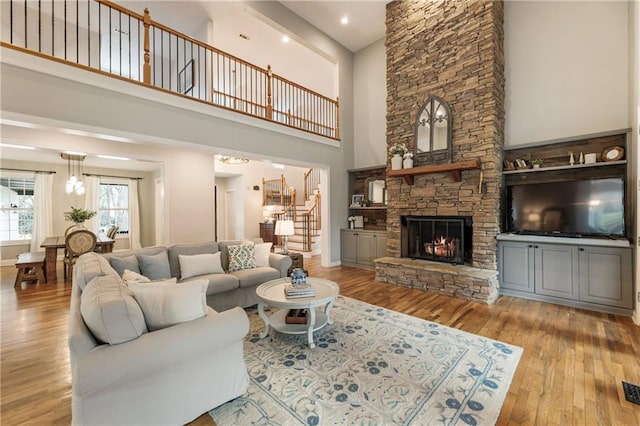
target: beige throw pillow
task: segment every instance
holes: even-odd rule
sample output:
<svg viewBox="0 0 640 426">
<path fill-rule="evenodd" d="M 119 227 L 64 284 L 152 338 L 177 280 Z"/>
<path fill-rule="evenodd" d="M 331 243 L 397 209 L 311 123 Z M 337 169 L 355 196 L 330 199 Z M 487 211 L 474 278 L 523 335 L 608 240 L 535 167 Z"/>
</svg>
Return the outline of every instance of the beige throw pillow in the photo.
<svg viewBox="0 0 640 426">
<path fill-rule="evenodd" d="M 183 280 L 191 277 L 208 274 L 222 274 L 224 271 L 221 265 L 221 252 L 211 254 L 183 255 L 178 255 L 178 257 L 180 268 L 181 279 Z"/>
<path fill-rule="evenodd" d="M 142 310 L 147 327 L 151 331 L 164 328 L 203 317 L 207 315 L 206 292 L 208 285 L 208 280 L 197 280 L 179 284 L 169 283 L 149 283 L 143 284 L 132 282 L 128 284 Z"/>
<path fill-rule="evenodd" d="M 271 242 L 267 243 L 261 243 L 255 244 L 254 249 L 254 258 L 256 267 L 266 267 L 270 266 L 269 260 L 272 244 Z"/>
<path fill-rule="evenodd" d="M 85 323 L 95 338 L 99 341 L 113 345 L 135 339 L 147 331 L 143 312 L 128 288 L 115 276 L 101 276 L 93 279 L 86 285 L 81 295 L 80 312 Z"/>
</svg>

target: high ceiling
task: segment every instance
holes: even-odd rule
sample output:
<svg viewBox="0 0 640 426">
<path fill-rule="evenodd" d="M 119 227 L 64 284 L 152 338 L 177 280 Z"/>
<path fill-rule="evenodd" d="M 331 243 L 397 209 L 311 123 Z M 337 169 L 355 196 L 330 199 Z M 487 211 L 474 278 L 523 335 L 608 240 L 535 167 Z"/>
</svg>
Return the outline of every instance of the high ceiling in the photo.
<svg viewBox="0 0 640 426">
<path fill-rule="evenodd" d="M 283 5 L 350 50 L 355 52 L 384 37 L 385 33 L 385 14 L 387 0 L 335 1 L 318 0 L 314 1 L 302 1 L 280 0 Z M 340 23 L 343 17 L 347 17 L 349 22 L 345 24 Z"/>
</svg>

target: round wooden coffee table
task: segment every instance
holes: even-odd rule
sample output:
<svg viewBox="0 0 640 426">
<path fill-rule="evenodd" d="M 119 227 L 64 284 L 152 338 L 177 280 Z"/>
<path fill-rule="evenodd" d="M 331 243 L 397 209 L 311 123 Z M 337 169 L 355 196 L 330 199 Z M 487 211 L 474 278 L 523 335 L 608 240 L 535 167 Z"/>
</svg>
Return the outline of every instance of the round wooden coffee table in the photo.
<svg viewBox="0 0 640 426">
<path fill-rule="evenodd" d="M 307 334 L 310 348 L 314 348 L 313 332 L 322 328 L 327 324 L 333 323 L 329 317 L 330 311 L 339 292 L 339 287 L 335 282 L 320 278 L 307 277 L 307 282 L 315 291 L 315 297 L 297 298 L 287 298 L 284 291 L 285 285 L 292 283 L 289 277 L 272 280 L 264 283 L 256 288 L 256 294 L 259 300 L 258 307 L 258 312 L 265 325 L 265 330 L 259 336 L 263 338 L 268 336 L 270 326 L 275 330 L 287 334 Z M 291 309 L 307 309 L 309 313 L 307 324 L 287 324 L 285 320 L 287 313 Z M 268 316 L 263 309 L 267 306 L 284 308 Z M 315 308 L 324 306 L 324 310 L 318 310 Z"/>
</svg>

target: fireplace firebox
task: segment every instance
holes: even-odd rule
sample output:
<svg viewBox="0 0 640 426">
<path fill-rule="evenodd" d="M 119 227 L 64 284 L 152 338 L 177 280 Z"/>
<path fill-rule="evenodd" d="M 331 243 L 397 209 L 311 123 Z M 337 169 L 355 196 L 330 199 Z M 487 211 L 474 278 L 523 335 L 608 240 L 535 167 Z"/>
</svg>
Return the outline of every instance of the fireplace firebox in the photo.
<svg viewBox="0 0 640 426">
<path fill-rule="evenodd" d="M 414 259 L 421 259 L 456 264 L 470 263 L 472 255 L 472 218 L 468 216 L 401 216 L 401 256 Z"/>
</svg>

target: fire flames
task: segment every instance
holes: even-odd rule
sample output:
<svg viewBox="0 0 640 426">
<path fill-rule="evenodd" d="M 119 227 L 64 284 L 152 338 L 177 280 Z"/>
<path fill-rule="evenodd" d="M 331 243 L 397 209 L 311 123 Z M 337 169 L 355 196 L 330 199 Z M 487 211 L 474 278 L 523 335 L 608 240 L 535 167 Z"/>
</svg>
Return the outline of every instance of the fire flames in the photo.
<svg viewBox="0 0 640 426">
<path fill-rule="evenodd" d="M 455 256 L 456 252 L 457 241 L 443 236 L 444 237 L 437 237 L 433 242 L 424 244 L 424 248 L 426 253 L 432 255 L 438 256 L 451 257 Z"/>
</svg>

